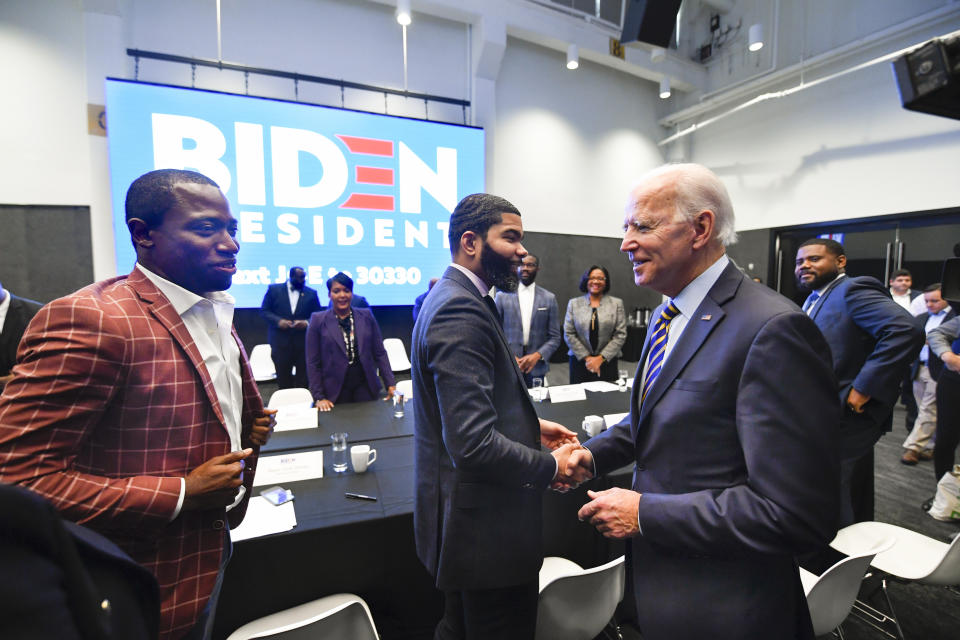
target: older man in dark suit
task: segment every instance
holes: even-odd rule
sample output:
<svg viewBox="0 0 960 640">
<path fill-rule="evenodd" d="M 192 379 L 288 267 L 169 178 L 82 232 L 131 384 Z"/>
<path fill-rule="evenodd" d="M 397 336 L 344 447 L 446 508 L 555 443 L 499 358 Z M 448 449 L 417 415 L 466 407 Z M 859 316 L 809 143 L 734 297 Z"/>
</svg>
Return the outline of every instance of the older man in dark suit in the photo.
<svg viewBox="0 0 960 640">
<path fill-rule="evenodd" d="M 527 253 L 518 269 L 520 283 L 516 292 L 497 291 L 495 300 L 507 341 L 518 363 L 528 387 L 532 385 L 533 378 L 544 378 L 549 370 L 548 360 L 560 345 L 561 329 L 558 309 L 555 294 L 534 283 L 540 268 L 540 262 L 537 256 Z"/>
<path fill-rule="evenodd" d="M 21 298 L 13 295 L 0 284 L 0 392 L 12 376 L 10 372 L 16 360 L 16 353 L 21 338 L 29 322 L 40 309 L 43 304 L 25 298 Z"/>
<path fill-rule="evenodd" d="M 531 640 L 534 635 L 538 594 L 538 573 L 542 562 L 541 499 L 543 490 L 558 478 L 571 451 L 577 446 L 575 434 L 560 425 L 538 419 L 519 368 L 500 327 L 494 300 L 488 295 L 491 285 L 509 291 L 516 288 L 516 270 L 525 253 L 520 212 L 505 199 L 487 194 L 474 194 L 462 199 L 451 215 L 448 233 L 453 262 L 425 300 L 414 329 L 412 354 L 415 424 L 415 538 L 418 555 L 446 596 L 445 614 L 436 631 L 435 638 L 504 639 Z M 552 453 L 541 450 L 541 444 L 553 449 Z"/>
<path fill-rule="evenodd" d="M 880 282 L 873 277 L 849 277 L 845 274 L 846 258 L 842 245 L 832 239 L 812 238 L 798 248 L 795 271 L 799 285 L 811 292 L 803 307 L 820 329 L 829 344 L 839 388 L 839 405 L 843 412 L 835 445 L 841 453 L 841 526 L 873 519 L 874 496 L 873 447 L 884 432 L 890 430 L 893 409 L 911 362 L 917 357 L 924 343 L 924 328 L 904 309 L 894 301 Z"/>
<path fill-rule="evenodd" d="M 322 309 L 316 290 L 306 285 L 306 273 L 302 267 L 295 266 L 290 269 L 288 282 L 270 285 L 264 297 L 260 312 L 268 324 L 268 339 L 271 349 L 271 356 L 276 369 L 278 388 L 307 387 L 307 382 L 305 351 L 305 338 L 310 315 Z"/>
<path fill-rule="evenodd" d="M 821 547 L 835 535 L 838 505 L 838 463 L 832 446 L 839 410 L 827 346 L 816 326 L 791 302 L 745 276 L 725 255 L 725 246 L 735 238 L 732 206 L 723 183 L 704 166 L 670 164 L 646 175 L 629 197 L 622 248 L 632 262 L 635 282 L 671 297 L 657 311 L 637 370 L 628 419 L 593 438 L 572 454 L 567 471 L 577 479 L 635 463 L 632 491 L 618 488 L 588 494 L 592 500 L 578 514 L 609 538 L 629 538 L 639 627 L 644 637 L 655 640 L 813 638 L 813 631 L 794 555 Z"/>
</svg>

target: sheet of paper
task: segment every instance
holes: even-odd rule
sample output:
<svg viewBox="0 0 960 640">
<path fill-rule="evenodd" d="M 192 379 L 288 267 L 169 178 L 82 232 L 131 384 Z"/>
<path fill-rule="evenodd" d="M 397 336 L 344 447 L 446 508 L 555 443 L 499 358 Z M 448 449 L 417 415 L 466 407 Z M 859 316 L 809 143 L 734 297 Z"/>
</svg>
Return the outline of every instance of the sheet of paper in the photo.
<svg viewBox="0 0 960 640">
<path fill-rule="evenodd" d="M 576 401 L 581 401 L 586 400 L 586 393 L 582 385 L 578 384 L 571 385 L 553 386 L 549 388 L 550 399 L 552 403 Z"/>
<path fill-rule="evenodd" d="M 257 496 L 250 499 L 246 514 L 241 525 L 230 531 L 231 538 L 233 542 L 291 530 L 297 525 L 293 501 L 287 502 L 276 507 L 263 497 Z"/>
<path fill-rule="evenodd" d="M 629 415 L 629 412 L 620 413 L 606 414 L 603 417 L 605 425 L 605 428 L 609 428 L 614 425 L 618 423 L 623 419 Z"/>
<path fill-rule="evenodd" d="M 605 381 L 593 381 L 589 382 L 581 383 L 581 386 L 586 390 L 594 392 L 603 392 L 618 391 L 619 387 L 617 384 Z"/>
<path fill-rule="evenodd" d="M 322 450 L 312 451 L 265 456 L 261 456 L 258 461 L 253 486 L 264 486 L 318 478 L 323 478 L 323 454 Z"/>
<path fill-rule="evenodd" d="M 289 405 L 278 408 L 276 416 L 276 425 L 274 429 L 275 432 L 288 431 L 312 428 L 318 428 L 318 408 L 298 405 Z"/>
</svg>

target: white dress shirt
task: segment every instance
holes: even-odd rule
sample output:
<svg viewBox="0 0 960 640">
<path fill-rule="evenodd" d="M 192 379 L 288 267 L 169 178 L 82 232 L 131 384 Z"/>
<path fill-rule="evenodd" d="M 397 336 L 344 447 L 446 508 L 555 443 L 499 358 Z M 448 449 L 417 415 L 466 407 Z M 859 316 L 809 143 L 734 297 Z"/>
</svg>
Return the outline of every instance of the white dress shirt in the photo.
<svg viewBox="0 0 960 640">
<path fill-rule="evenodd" d="M 670 323 L 662 362 L 664 367 L 674 346 L 692 317 L 729 262 L 729 258 L 725 254 L 687 285 L 672 301 L 679 311 Z M 644 365 L 641 381 L 645 380 L 649 363 L 649 353 Z M 656 323 L 656 318 L 650 320 Z"/>
<path fill-rule="evenodd" d="M 529 345 L 529 338 L 532 315 L 534 307 L 535 289 L 536 286 L 534 282 L 527 286 L 520 282 L 517 292 L 521 318 L 523 341 L 524 346 Z"/>
<path fill-rule="evenodd" d="M 231 295 L 222 291 L 210 292 L 201 297 L 157 275 L 141 265 L 135 265 L 166 297 L 182 320 L 199 352 L 212 381 L 229 436 L 231 451 L 240 451 L 242 394 L 240 370 L 240 353 L 239 348 L 231 333 L 235 301 Z M 182 507 L 185 491 L 185 479 L 181 479 L 181 493 L 173 519 L 177 517 Z M 246 490 L 242 485 L 235 500 L 228 510 L 240 502 Z"/>
<path fill-rule="evenodd" d="M 9 308 L 11 299 L 11 295 L 9 291 L 6 291 L 4 299 L 0 303 L 0 333 L 2 333 L 5 323 L 5 319 L 8 313 Z"/>
<path fill-rule="evenodd" d="M 288 280 L 287 286 L 288 296 L 290 304 L 291 312 L 295 313 L 298 302 L 302 292 L 300 290 L 294 289 Z"/>
</svg>

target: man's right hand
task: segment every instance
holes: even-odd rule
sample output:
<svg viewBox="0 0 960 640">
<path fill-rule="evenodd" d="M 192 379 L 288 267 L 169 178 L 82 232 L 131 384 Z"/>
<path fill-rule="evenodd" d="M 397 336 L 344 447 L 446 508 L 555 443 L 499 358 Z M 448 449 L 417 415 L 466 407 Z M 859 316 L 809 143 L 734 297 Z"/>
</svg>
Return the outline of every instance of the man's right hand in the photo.
<svg viewBox="0 0 960 640">
<path fill-rule="evenodd" d="M 189 473 L 185 479 L 185 494 L 182 510 L 203 510 L 223 508 L 231 504 L 237 496 L 237 489 L 242 483 L 242 475 L 245 459 L 252 453 L 253 449 L 247 448 L 210 459 Z"/>
<path fill-rule="evenodd" d="M 960 355 L 950 352 L 945 352 L 941 357 L 944 364 L 951 371 L 960 373 Z"/>
<path fill-rule="evenodd" d="M 282 330 L 290 329 L 294 327 L 294 322 L 290 320 L 284 319 L 279 319 L 277 327 Z"/>
</svg>

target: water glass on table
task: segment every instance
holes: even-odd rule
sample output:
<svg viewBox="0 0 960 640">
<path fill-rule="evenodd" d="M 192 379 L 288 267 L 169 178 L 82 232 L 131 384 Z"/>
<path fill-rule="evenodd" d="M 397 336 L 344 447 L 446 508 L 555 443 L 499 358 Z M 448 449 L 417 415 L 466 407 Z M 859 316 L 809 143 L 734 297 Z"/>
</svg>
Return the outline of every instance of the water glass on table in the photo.
<svg viewBox="0 0 960 640">
<path fill-rule="evenodd" d="M 619 387 L 619 392 L 626 392 L 627 388 L 628 371 L 625 369 L 618 369 L 618 378 L 617 383 Z"/>
<path fill-rule="evenodd" d="M 331 433 L 332 449 L 332 466 L 334 471 L 338 473 L 346 471 L 348 467 L 348 459 L 347 442 L 348 434 L 344 432 Z"/>
<path fill-rule="evenodd" d="M 532 394 L 533 399 L 537 402 L 542 402 L 544 393 L 543 378 L 539 377 L 532 378 Z"/>
</svg>

